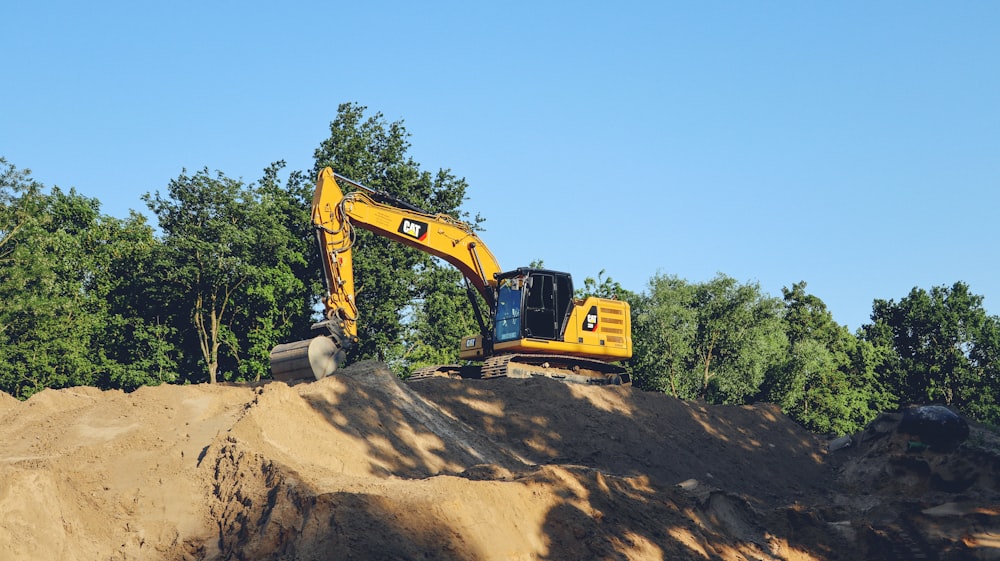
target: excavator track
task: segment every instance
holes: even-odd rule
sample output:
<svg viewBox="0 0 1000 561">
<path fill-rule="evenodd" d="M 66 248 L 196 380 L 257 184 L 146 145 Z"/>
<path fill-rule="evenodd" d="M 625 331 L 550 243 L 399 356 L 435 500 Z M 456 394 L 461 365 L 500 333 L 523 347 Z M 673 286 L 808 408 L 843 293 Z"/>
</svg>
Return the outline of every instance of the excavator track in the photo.
<svg viewBox="0 0 1000 561">
<path fill-rule="evenodd" d="M 480 367 L 472 366 L 444 365 L 421 368 L 414 372 L 408 379 L 413 381 L 436 377 L 444 377 L 470 379 L 488 379 L 505 377 L 519 378 L 547 377 L 570 383 L 577 383 L 589 385 L 631 385 L 630 375 L 621 367 L 616 365 L 593 360 L 557 355 L 549 355 L 520 353 L 499 355 L 487 358 Z"/>
<path fill-rule="evenodd" d="M 522 353 L 493 356 L 485 360 L 482 367 L 482 378 L 486 379 L 495 377 L 526 378 L 543 376 L 568 382 L 592 385 L 631 385 L 630 377 L 623 367 L 598 361 L 557 355 L 531 354 Z"/>
</svg>

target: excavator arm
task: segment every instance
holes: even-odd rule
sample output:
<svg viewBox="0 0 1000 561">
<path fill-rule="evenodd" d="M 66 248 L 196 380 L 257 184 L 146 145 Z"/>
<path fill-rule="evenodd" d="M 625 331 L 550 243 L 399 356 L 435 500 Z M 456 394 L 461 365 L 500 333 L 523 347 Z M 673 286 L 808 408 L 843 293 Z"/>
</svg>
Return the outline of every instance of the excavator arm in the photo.
<svg viewBox="0 0 1000 561">
<path fill-rule="evenodd" d="M 457 268 L 472 284 L 489 305 L 493 305 L 496 276 L 501 270 L 493 254 L 474 231 L 470 225 L 446 214 L 428 214 L 401 201 L 379 202 L 390 198 L 335 173 L 326 167 L 319 175 L 312 205 L 312 218 L 318 234 L 327 282 L 344 282 L 345 291 L 330 290 L 331 294 L 342 291 L 341 296 L 353 298 L 353 279 L 346 278 L 350 271 L 340 269 L 343 253 L 350 250 L 353 240 L 353 226 L 359 227 L 441 258 Z M 345 195 L 337 183 L 337 178 L 360 189 Z M 335 306 L 341 304 L 340 300 L 330 303 Z"/>
<path fill-rule="evenodd" d="M 441 258 L 457 268 L 492 309 L 495 303 L 496 278 L 501 270 L 493 254 L 468 224 L 448 215 L 428 213 L 334 173 L 330 168 L 325 168 L 318 176 L 312 204 L 312 221 L 316 232 L 322 263 L 326 292 L 324 300 L 326 320 L 313 327 L 329 329 L 329 335 L 274 347 L 271 354 L 272 373 L 276 379 L 291 380 L 311 375 L 319 379 L 332 373 L 343 361 L 345 353 L 357 340 L 357 310 L 351 252 L 355 239 L 355 227 L 359 227 Z M 338 184 L 338 179 L 358 189 L 345 194 Z"/>
</svg>

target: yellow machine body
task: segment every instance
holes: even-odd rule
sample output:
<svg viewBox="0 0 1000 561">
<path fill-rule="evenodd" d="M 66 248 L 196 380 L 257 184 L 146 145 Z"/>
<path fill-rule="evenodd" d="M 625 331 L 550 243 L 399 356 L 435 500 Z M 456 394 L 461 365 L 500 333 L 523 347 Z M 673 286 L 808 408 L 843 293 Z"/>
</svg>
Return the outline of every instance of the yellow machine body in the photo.
<svg viewBox="0 0 1000 561">
<path fill-rule="evenodd" d="M 272 374 L 279 379 L 318 378 L 333 372 L 357 338 L 358 311 L 356 306 L 352 256 L 355 226 L 444 259 L 460 271 L 489 307 L 488 320 L 481 320 L 482 333 L 462 339 L 460 353 L 462 360 L 484 361 L 482 377 L 513 375 L 545 375 L 592 383 L 627 383 L 623 368 L 610 364 L 632 357 L 630 312 L 628 302 L 594 297 L 575 299 L 569 274 L 530 267 L 503 273 L 492 253 L 470 225 L 448 215 L 427 213 L 334 173 L 329 167 L 319 174 L 312 204 L 312 217 L 321 254 L 327 294 L 324 299 L 327 326 L 333 346 L 302 342 L 279 345 L 272 353 Z M 359 189 L 345 194 L 338 184 L 337 178 Z"/>
</svg>

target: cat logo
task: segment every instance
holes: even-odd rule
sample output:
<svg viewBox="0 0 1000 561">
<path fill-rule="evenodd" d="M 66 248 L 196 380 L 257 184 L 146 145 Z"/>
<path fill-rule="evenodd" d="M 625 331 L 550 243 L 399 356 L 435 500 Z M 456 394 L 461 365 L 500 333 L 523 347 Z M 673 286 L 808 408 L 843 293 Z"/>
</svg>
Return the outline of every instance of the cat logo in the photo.
<svg viewBox="0 0 1000 561">
<path fill-rule="evenodd" d="M 598 315 L 597 306 L 595 305 L 590 308 L 584 319 L 582 326 L 583 330 L 592 332 L 595 331 L 598 325 Z"/>
<path fill-rule="evenodd" d="M 427 223 L 403 218 L 401 223 L 398 232 L 413 238 L 419 241 L 425 241 L 429 229 Z"/>
</svg>

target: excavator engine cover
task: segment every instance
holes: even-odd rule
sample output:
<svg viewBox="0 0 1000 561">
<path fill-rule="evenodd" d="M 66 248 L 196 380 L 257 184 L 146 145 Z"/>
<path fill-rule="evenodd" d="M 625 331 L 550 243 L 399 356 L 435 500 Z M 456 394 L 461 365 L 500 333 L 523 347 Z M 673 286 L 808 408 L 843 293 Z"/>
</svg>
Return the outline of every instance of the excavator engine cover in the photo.
<svg viewBox="0 0 1000 561">
<path fill-rule="evenodd" d="M 332 374 L 343 361 L 343 351 L 329 336 L 318 336 L 314 338 L 280 345 L 273 348 L 270 354 L 270 362 L 273 379 L 287 382 L 305 379 L 319 380 Z"/>
</svg>

